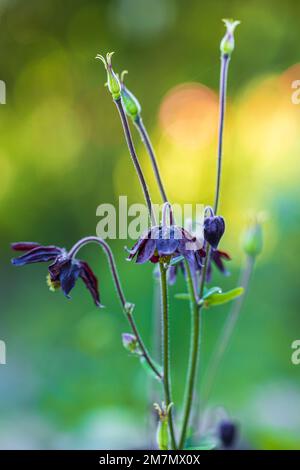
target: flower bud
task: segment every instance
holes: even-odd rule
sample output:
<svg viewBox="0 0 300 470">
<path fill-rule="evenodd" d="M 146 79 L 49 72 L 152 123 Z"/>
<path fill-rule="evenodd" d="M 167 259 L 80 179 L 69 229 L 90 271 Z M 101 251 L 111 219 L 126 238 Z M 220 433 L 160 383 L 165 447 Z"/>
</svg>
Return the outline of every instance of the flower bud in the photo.
<svg viewBox="0 0 300 470">
<path fill-rule="evenodd" d="M 237 437 L 237 425 L 233 422 L 229 420 L 222 420 L 219 426 L 219 437 L 223 446 L 227 448 L 231 447 L 235 444 Z"/>
<path fill-rule="evenodd" d="M 133 354 L 140 354 L 140 350 L 137 339 L 134 335 L 127 333 L 123 333 L 122 336 L 122 341 L 124 348 L 128 351 Z"/>
<path fill-rule="evenodd" d="M 121 95 L 125 110 L 127 115 L 134 121 L 138 118 L 140 117 L 141 110 L 141 106 L 139 102 L 135 96 L 128 89 L 125 85 L 124 82 L 124 77 L 127 72 L 128 71 L 123 71 L 121 75 Z"/>
<path fill-rule="evenodd" d="M 224 24 L 225 22 L 226 32 L 220 44 L 221 55 L 225 56 L 230 56 L 233 51 L 235 46 L 234 35 L 235 28 L 240 24 L 240 21 L 235 21 L 231 19 L 223 19 Z"/>
<path fill-rule="evenodd" d="M 121 96 L 121 85 L 119 79 L 117 75 L 113 70 L 112 67 L 111 58 L 114 53 L 115 52 L 111 52 L 106 54 L 106 58 L 99 54 L 97 54 L 96 59 L 98 59 L 102 61 L 104 65 L 107 72 L 107 85 L 113 99 L 116 100 L 120 98 Z"/>
<path fill-rule="evenodd" d="M 263 245 L 263 241 L 262 226 L 260 222 L 257 220 L 249 226 L 244 235 L 243 244 L 243 248 L 247 255 L 255 257 L 261 253 Z"/>
<path fill-rule="evenodd" d="M 154 407 L 158 413 L 159 420 L 157 430 L 156 436 L 157 440 L 157 443 L 159 450 L 168 450 L 169 446 L 169 442 L 168 421 L 168 416 L 170 409 L 173 404 L 171 403 L 167 408 L 164 402 L 161 407 L 156 403 L 155 402 Z"/>
<path fill-rule="evenodd" d="M 207 242 L 213 247 L 211 248 L 217 249 L 220 240 L 224 233 L 225 229 L 225 222 L 222 216 L 210 216 L 204 219 L 204 237 Z"/>
</svg>

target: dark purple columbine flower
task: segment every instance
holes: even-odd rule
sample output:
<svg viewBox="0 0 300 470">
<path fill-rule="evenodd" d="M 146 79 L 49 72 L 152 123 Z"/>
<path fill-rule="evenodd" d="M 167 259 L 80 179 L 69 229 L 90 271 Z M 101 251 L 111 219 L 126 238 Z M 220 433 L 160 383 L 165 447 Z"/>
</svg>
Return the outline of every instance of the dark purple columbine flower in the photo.
<svg viewBox="0 0 300 470">
<path fill-rule="evenodd" d="M 195 253 L 200 252 L 203 256 L 203 251 L 196 238 L 190 234 L 183 228 L 174 225 L 166 226 L 157 226 L 153 227 L 141 237 L 129 252 L 128 260 L 132 260 L 136 255 L 136 263 L 141 264 L 150 261 L 156 263 L 163 259 L 167 261 L 176 256 L 182 256 L 189 262 L 192 267 L 196 266 L 197 262 L 195 258 Z"/>
<path fill-rule="evenodd" d="M 65 249 L 53 245 L 45 246 L 32 242 L 16 242 L 10 246 L 16 251 L 26 252 L 22 255 L 12 259 L 12 264 L 16 266 L 22 266 L 28 264 L 43 262 L 52 262 L 48 269 L 48 283 L 50 290 L 54 290 L 61 288 L 66 297 L 70 298 L 69 293 L 70 293 L 79 277 L 82 279 L 92 296 L 96 306 L 101 307 L 97 278 L 87 263 L 81 260 L 69 256 Z"/>
<path fill-rule="evenodd" d="M 220 240 L 224 233 L 225 229 L 225 222 L 222 216 L 217 216 L 211 215 L 213 216 L 206 217 L 204 220 L 204 237 L 206 241 L 210 244 L 213 249 L 217 249 Z"/>
</svg>

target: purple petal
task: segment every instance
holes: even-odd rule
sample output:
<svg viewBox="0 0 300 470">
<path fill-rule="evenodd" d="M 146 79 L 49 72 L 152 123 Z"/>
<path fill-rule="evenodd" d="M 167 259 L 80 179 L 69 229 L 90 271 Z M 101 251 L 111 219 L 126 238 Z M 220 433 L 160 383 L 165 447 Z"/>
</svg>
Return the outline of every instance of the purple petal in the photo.
<svg viewBox="0 0 300 470">
<path fill-rule="evenodd" d="M 19 257 L 12 259 L 12 264 L 18 266 L 22 266 L 26 264 L 41 262 L 46 262 L 54 260 L 65 251 L 63 249 L 55 246 L 40 246 L 40 245 L 30 250 L 28 253 L 27 253 Z"/>
<path fill-rule="evenodd" d="M 34 242 L 14 242 L 16 243 L 11 243 L 11 248 L 16 251 L 29 251 L 37 247 L 40 247 L 41 245 L 41 244 Z"/>
<path fill-rule="evenodd" d="M 64 294 L 69 298 L 69 293 L 73 288 L 80 274 L 81 270 L 80 262 L 64 257 L 60 257 L 55 263 L 49 266 L 49 270 L 50 276 L 52 281 L 60 280 L 61 288 Z"/>
<path fill-rule="evenodd" d="M 141 264 L 142 264 L 148 261 L 154 254 L 156 247 L 156 241 L 152 239 L 147 239 L 143 246 L 139 251 L 136 261 L 136 263 Z"/>
<path fill-rule="evenodd" d="M 179 233 L 173 226 L 169 227 L 165 226 L 167 227 L 162 227 L 159 232 L 159 237 L 156 241 L 156 246 L 159 256 L 166 256 L 170 255 L 174 253 L 178 247 L 180 240 L 175 236 Z"/>
<path fill-rule="evenodd" d="M 129 254 L 129 255 L 127 258 L 128 261 L 131 261 L 140 249 L 142 249 L 144 245 L 149 238 L 151 238 L 151 233 L 152 232 L 148 231 L 141 236 L 132 248 L 133 249 L 127 250 Z"/>
<path fill-rule="evenodd" d="M 98 281 L 95 275 L 90 267 L 87 262 L 81 261 L 80 262 L 81 269 L 80 274 L 80 276 L 87 288 L 90 292 L 93 298 L 95 305 L 99 307 L 102 307 L 100 300 L 100 296 L 98 286 Z"/>
</svg>

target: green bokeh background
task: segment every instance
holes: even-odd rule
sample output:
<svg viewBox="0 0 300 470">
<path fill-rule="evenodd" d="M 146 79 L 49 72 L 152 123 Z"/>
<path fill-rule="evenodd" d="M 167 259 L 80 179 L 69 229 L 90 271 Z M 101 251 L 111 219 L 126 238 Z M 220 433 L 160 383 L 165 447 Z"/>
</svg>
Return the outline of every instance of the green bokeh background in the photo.
<svg viewBox="0 0 300 470">
<path fill-rule="evenodd" d="M 45 285 L 46 267 L 38 265 L 17 269 L 10 265 L 9 242 L 20 240 L 30 240 L 70 247 L 80 237 L 95 233 L 97 223 L 96 208 L 101 203 L 117 203 L 118 194 L 128 194 L 130 202 L 142 202 L 142 195 L 128 155 L 117 114 L 104 85 L 105 77 L 102 65 L 94 60 L 95 54 L 114 50 L 116 69 L 129 69 L 128 84 L 142 102 L 144 120 L 153 139 L 172 201 L 211 203 L 214 183 L 216 122 L 211 142 L 190 150 L 167 135 L 159 115 L 167 94 L 177 85 L 197 82 L 210 88 L 216 99 L 219 75 L 219 41 L 225 31 L 220 18 L 231 17 L 242 20 L 236 35 L 236 49 L 230 66 L 228 118 L 225 137 L 224 174 L 221 209 L 228 225 L 222 247 L 232 254 L 231 277 L 224 280 L 216 275 L 213 283 L 229 288 L 237 282 L 240 266 L 245 262 L 239 241 L 250 210 L 266 212 L 264 253 L 259 259 L 249 293 L 235 335 L 224 360 L 211 399 L 211 405 L 224 406 L 229 414 L 240 423 L 241 446 L 261 449 L 300 448 L 300 367 L 291 363 L 291 343 L 300 337 L 299 295 L 299 155 L 300 107 L 291 103 L 292 81 L 300 78 L 299 53 L 299 1 L 254 1 L 249 2 L 156 0 L 64 0 L 25 1 L 0 0 L 1 79 L 7 84 L 6 105 L 0 105 L 0 136 L 1 304 L 0 337 L 7 345 L 7 366 L 0 365 L 0 448 L 137 448 L 149 445 L 149 416 L 153 389 L 136 360 L 127 356 L 121 344 L 121 333 L 128 330 L 117 300 L 104 256 L 94 247 L 86 248 L 84 253 L 98 274 L 105 310 L 96 311 L 84 287 L 78 284 L 69 302 L 59 293 L 50 293 Z M 152 266 L 137 266 L 126 262 L 123 247 L 132 241 L 111 241 L 128 299 L 136 304 L 136 319 L 148 346 L 152 345 L 153 303 Z M 190 325 L 188 307 L 173 296 L 176 291 L 183 291 L 184 284 L 181 278 L 178 285 L 169 292 L 172 314 L 172 354 L 174 401 L 180 403 L 184 387 Z M 200 380 L 226 316 L 228 307 L 204 312 Z M 136 146 L 158 203 L 158 197 L 147 159 L 137 137 Z M 182 161 L 187 172 L 181 172 Z"/>
</svg>

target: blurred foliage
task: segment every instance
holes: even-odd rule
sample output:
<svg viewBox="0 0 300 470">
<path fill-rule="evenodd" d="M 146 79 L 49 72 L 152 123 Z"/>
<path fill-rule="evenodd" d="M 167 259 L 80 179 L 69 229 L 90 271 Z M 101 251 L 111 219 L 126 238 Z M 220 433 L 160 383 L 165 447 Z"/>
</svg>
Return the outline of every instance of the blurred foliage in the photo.
<svg viewBox="0 0 300 470">
<path fill-rule="evenodd" d="M 299 25 L 300 3 L 295 0 L 246 2 L 155 0 L 43 0 L 0 0 L 1 78 L 7 85 L 7 104 L 0 106 L 0 128 L 1 306 L 0 338 L 7 342 L 7 367 L 0 366 L 0 447 L 130 447 L 146 445 L 147 417 L 152 407 L 144 372 L 137 362 L 124 353 L 120 335 L 127 327 L 116 299 L 104 256 L 95 247 L 86 249 L 86 256 L 99 274 L 105 311 L 96 311 L 83 287 L 76 287 L 70 301 L 47 290 L 45 282 L 46 266 L 33 266 L 18 270 L 10 266 L 9 242 L 23 239 L 69 246 L 81 236 L 95 233 L 97 207 L 101 202 L 116 203 L 119 194 L 128 194 L 129 202 L 142 201 L 142 195 L 127 152 L 116 111 L 104 86 L 104 68 L 94 60 L 95 54 L 115 50 L 114 63 L 117 70 L 129 69 L 127 83 L 142 103 L 144 120 L 153 138 L 161 168 L 172 200 L 179 203 L 211 203 L 215 174 L 219 65 L 219 41 L 225 30 L 220 18 L 231 17 L 241 20 L 236 36 L 236 48 L 230 65 L 221 210 L 227 222 L 227 232 L 221 247 L 232 254 L 231 277 L 225 280 L 216 275 L 213 283 L 227 290 L 234 287 L 243 261 L 240 238 L 250 212 L 266 211 L 265 243 L 235 336 L 223 362 L 211 403 L 222 404 L 241 422 L 242 437 L 247 446 L 261 448 L 299 448 L 300 414 L 299 369 L 290 362 L 291 342 L 300 336 L 298 265 L 299 237 L 300 107 L 291 103 L 291 82 L 300 78 L 299 49 Z M 136 303 L 136 319 L 150 346 L 153 322 L 151 266 L 138 266 L 124 262 L 124 241 L 112 242 L 128 298 Z M 181 400 L 188 352 L 189 314 L 184 302 L 174 299 L 175 287 L 170 292 L 172 311 L 172 361 L 174 365 L 174 401 Z M 228 310 L 226 306 L 204 313 L 201 365 L 205 367 Z M 139 155 L 158 202 L 158 197 L 147 157 L 136 138 Z M 184 292 L 182 278 L 175 291 Z M 293 411 L 285 409 L 293 403 Z"/>
</svg>

